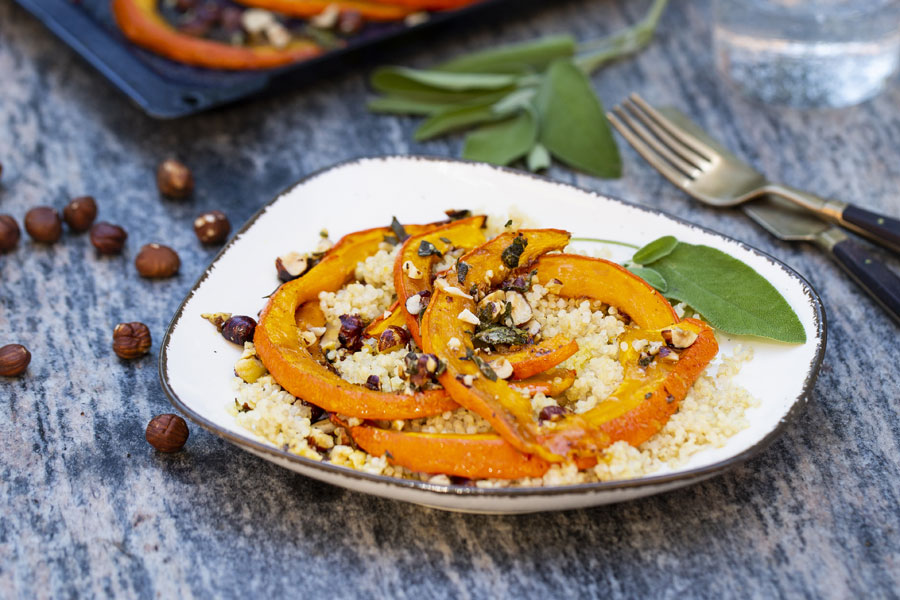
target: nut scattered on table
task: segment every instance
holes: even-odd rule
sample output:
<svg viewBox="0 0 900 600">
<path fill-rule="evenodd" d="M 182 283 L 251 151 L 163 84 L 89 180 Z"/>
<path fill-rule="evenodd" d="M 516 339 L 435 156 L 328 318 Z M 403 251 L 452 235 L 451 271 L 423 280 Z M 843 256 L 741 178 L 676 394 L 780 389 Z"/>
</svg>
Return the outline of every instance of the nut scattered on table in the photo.
<svg viewBox="0 0 900 600">
<path fill-rule="evenodd" d="M 19 344 L 9 344 L 0 348 L 0 376 L 13 377 L 20 375 L 27 369 L 31 359 L 31 354 L 25 347 Z"/>
<path fill-rule="evenodd" d="M 205 213 L 197 217 L 194 222 L 194 230 L 200 242 L 204 244 L 220 244 L 226 240 L 231 230 L 231 225 L 226 215 L 222 212 L 218 210 L 213 210 Z"/>
<path fill-rule="evenodd" d="M 113 333 L 113 349 L 116 355 L 123 359 L 132 360 L 140 357 L 148 353 L 152 344 L 151 335 L 148 327 L 142 323 L 138 322 L 132 322 L 130 323 L 121 323 L 116 326 Z"/>
<path fill-rule="evenodd" d="M 16 247 L 21 236 L 21 231 L 13 216 L 6 214 L 0 214 L 0 252 L 8 252 Z"/>
<path fill-rule="evenodd" d="M 54 243 L 60 239 L 62 232 L 62 221 L 57 210 L 51 207 L 45 206 L 41 206 L 30 209 L 25 215 L 24 223 L 26 231 L 32 239 L 38 242 L 50 244 Z"/>
<path fill-rule="evenodd" d="M 183 448 L 189 436 L 189 431 L 186 422 L 180 416 L 173 414 L 163 414 L 155 417 L 148 423 L 145 434 L 146 439 L 150 445 L 160 452 L 169 453 L 177 452 Z"/>
<path fill-rule="evenodd" d="M 135 259 L 135 266 L 138 272 L 142 277 L 149 278 L 167 278 L 176 274 L 180 267 L 180 259 L 178 255 L 172 248 L 155 243 L 151 243 L 142 247 Z"/>
<path fill-rule="evenodd" d="M 179 161 L 174 159 L 167 159 L 159 165 L 156 176 L 158 189 L 164 196 L 175 199 L 182 199 L 190 196 L 194 188 L 194 183 L 192 174 L 188 167 Z"/>
<path fill-rule="evenodd" d="M 121 253 L 127 239 L 127 233 L 122 227 L 106 222 L 99 222 L 91 227 L 90 236 L 90 241 L 99 253 L 106 255 L 116 255 Z"/>
<path fill-rule="evenodd" d="M 229 341 L 242 346 L 245 342 L 252 341 L 257 324 L 255 320 L 249 316 L 237 315 L 231 317 L 225 322 L 221 331 L 222 335 Z"/>
<path fill-rule="evenodd" d="M 92 196 L 81 196 L 73 199 L 63 208 L 63 219 L 72 231 L 79 232 L 83 232 L 90 229 L 97 215 L 97 206 L 95 200 Z"/>
</svg>

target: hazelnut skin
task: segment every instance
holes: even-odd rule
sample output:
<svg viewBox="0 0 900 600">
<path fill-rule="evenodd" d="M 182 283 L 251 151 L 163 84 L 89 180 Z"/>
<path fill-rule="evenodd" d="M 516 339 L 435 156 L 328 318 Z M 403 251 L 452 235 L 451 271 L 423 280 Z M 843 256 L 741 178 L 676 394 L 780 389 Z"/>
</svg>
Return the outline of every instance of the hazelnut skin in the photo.
<svg viewBox="0 0 900 600">
<path fill-rule="evenodd" d="M 222 335 L 229 341 L 238 345 L 243 346 L 245 342 L 252 341 L 257 324 L 253 317 L 237 315 L 230 318 L 225 322 L 221 331 Z"/>
<path fill-rule="evenodd" d="M 31 354 L 24 346 L 17 344 L 9 344 L 0 348 L 0 376 L 13 377 L 20 375 L 27 369 L 31 359 Z"/>
<path fill-rule="evenodd" d="M 113 333 L 113 349 L 116 355 L 125 360 L 132 360 L 140 357 L 148 353 L 152 344 L 151 335 L 148 327 L 142 323 L 138 322 L 132 322 L 130 323 L 121 323 L 116 326 Z"/>
<path fill-rule="evenodd" d="M 62 234 L 62 221 L 58 212 L 54 208 L 46 206 L 41 206 L 30 209 L 26 214 L 24 220 L 25 230 L 34 241 L 42 243 L 52 244 L 59 240 Z"/>
<path fill-rule="evenodd" d="M 92 196 L 81 196 L 73 199 L 63 208 L 63 219 L 72 231 L 79 232 L 83 232 L 89 230 L 97 215 L 97 206 L 95 200 Z"/>
<path fill-rule="evenodd" d="M 0 217 L 0 252 L 6 252 L 10 251 L 16 247 L 21 236 L 21 230 L 13 217 L 7 214 L 2 214 Z"/>
<path fill-rule="evenodd" d="M 98 222 L 91 228 L 90 235 L 90 241 L 100 254 L 109 255 L 116 255 L 121 253 L 127 239 L 127 232 L 119 226 L 111 224 L 107 222 Z"/>
<path fill-rule="evenodd" d="M 167 159 L 160 164 L 157 170 L 156 177 L 158 189 L 165 196 L 174 199 L 182 199 L 186 198 L 192 194 L 194 187 L 193 177 L 188 167 L 179 161 L 174 159 Z"/>
<path fill-rule="evenodd" d="M 157 450 L 166 453 L 177 452 L 183 448 L 189 436 L 189 430 L 183 418 L 174 414 L 163 414 L 155 417 L 148 423 L 145 434 L 146 441 Z"/>
<path fill-rule="evenodd" d="M 135 266 L 138 272 L 142 277 L 149 278 L 167 278 L 176 274 L 180 267 L 180 259 L 177 253 L 169 247 L 154 243 L 143 246 L 135 258 Z"/>
<path fill-rule="evenodd" d="M 199 241 L 204 244 L 220 244 L 226 240 L 231 230 L 231 225 L 226 215 L 222 212 L 217 210 L 213 210 L 197 217 L 194 222 L 194 231 Z"/>
</svg>

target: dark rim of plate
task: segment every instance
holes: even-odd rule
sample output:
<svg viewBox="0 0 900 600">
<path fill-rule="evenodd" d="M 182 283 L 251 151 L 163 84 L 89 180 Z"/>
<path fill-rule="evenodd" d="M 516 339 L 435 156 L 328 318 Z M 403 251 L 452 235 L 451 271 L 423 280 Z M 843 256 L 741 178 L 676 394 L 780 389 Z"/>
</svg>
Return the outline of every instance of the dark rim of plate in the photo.
<svg viewBox="0 0 900 600">
<path fill-rule="evenodd" d="M 800 413 L 808 401 L 823 359 L 826 342 L 826 318 L 821 299 L 806 279 L 790 267 L 771 255 L 742 242 L 657 209 L 646 207 L 537 175 L 508 168 L 471 161 L 420 155 L 386 155 L 351 159 L 311 173 L 285 188 L 257 211 L 219 252 L 193 286 L 179 306 L 168 327 L 161 346 L 158 364 L 159 376 L 164 391 L 175 408 L 204 429 L 240 447 L 343 477 L 434 494 L 483 497 L 522 497 L 585 494 L 680 483 L 685 484 L 710 477 L 747 461 L 768 447 Z M 768 434 L 753 445 L 736 455 L 713 464 L 688 470 L 627 480 L 598 482 L 548 487 L 487 488 L 462 485 L 443 485 L 371 474 L 332 464 L 308 459 L 245 436 L 226 431 L 186 405 L 173 389 L 167 375 L 168 349 L 171 337 L 181 318 L 185 306 L 209 275 L 212 268 L 244 232 L 253 226 L 262 214 L 288 192 L 327 172 L 374 160 L 425 161 L 475 165 L 572 189 L 652 214 L 661 215 L 676 222 L 730 241 L 776 265 L 802 284 L 807 300 L 814 310 L 817 344 L 815 353 L 801 391 L 786 414 Z"/>
</svg>

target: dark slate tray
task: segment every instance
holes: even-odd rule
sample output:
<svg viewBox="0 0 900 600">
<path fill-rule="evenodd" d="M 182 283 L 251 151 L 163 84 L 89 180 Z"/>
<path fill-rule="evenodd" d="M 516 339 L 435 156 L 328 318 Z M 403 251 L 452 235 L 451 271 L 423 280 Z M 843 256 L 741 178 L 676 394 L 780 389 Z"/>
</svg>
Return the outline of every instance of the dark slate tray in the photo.
<svg viewBox="0 0 900 600">
<path fill-rule="evenodd" d="M 374 47 L 413 38 L 455 22 L 463 24 L 500 16 L 500 10 L 515 4 L 517 12 L 525 4 L 537 4 L 523 0 L 488 0 L 459 10 L 433 14 L 427 22 L 411 27 L 398 23 L 378 25 L 351 40 L 347 47 L 328 52 L 319 57 L 277 69 L 238 72 L 191 67 L 163 58 L 131 44 L 122 34 L 114 22 L 109 0 L 16 0 L 150 116 L 162 119 L 183 117 L 249 97 L 296 87 L 322 76 L 332 70 L 352 63 L 353 58 Z"/>
</svg>

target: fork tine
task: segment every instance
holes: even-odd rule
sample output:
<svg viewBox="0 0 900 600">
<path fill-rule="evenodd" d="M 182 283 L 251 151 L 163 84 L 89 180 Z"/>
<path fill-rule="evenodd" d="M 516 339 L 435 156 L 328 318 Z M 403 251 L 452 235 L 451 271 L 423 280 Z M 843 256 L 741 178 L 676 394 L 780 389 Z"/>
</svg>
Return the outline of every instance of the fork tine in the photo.
<svg viewBox="0 0 900 600">
<path fill-rule="evenodd" d="M 613 109 L 617 117 L 628 126 L 633 133 L 642 139 L 642 141 L 670 164 L 690 178 L 693 179 L 702 173 L 702 170 L 684 160 L 673 152 L 655 136 L 633 117 L 626 112 L 622 106 L 618 106 Z"/>
<path fill-rule="evenodd" d="M 622 102 L 622 106 L 631 114 L 635 117 L 660 140 L 663 145 L 664 145 L 679 157 L 691 165 L 691 167 L 697 171 L 694 176 L 709 167 L 711 163 L 691 148 L 675 138 L 659 125 L 632 100 L 628 99 Z"/>
<path fill-rule="evenodd" d="M 635 150 L 667 179 L 677 187 L 684 190 L 690 182 L 689 178 L 671 166 L 652 150 L 650 146 L 644 143 L 642 139 L 632 132 L 613 112 L 608 112 L 607 117 L 613 125 Z M 620 110 L 617 106 L 614 111 Z"/>
<path fill-rule="evenodd" d="M 635 92 L 630 95 L 631 100 L 641 108 L 644 112 L 673 137 L 689 147 L 697 154 L 707 161 L 712 162 L 717 155 L 716 151 L 692 135 L 685 132 L 670 121 L 645 101 Z"/>
</svg>

